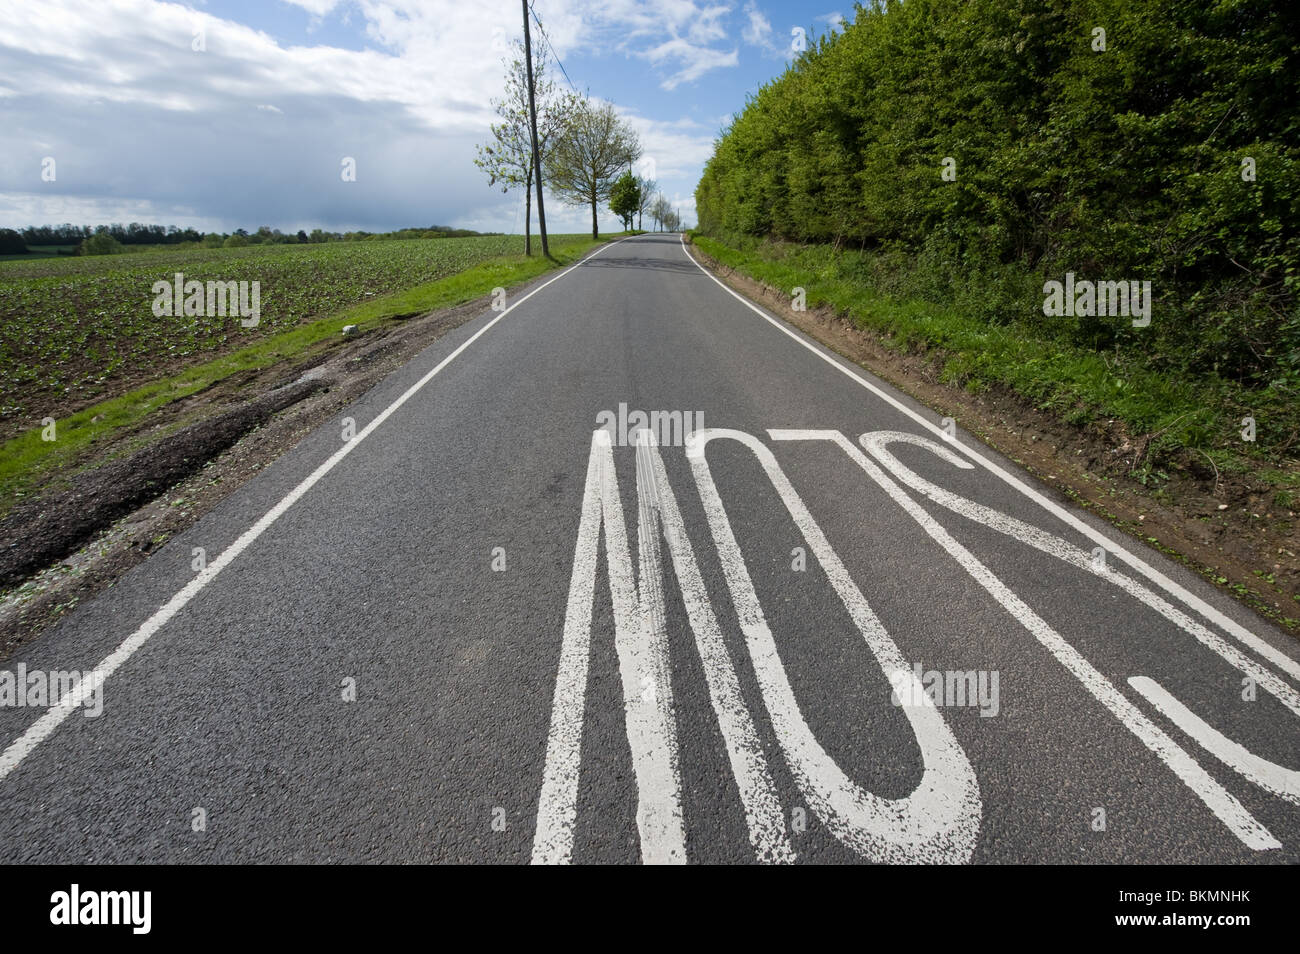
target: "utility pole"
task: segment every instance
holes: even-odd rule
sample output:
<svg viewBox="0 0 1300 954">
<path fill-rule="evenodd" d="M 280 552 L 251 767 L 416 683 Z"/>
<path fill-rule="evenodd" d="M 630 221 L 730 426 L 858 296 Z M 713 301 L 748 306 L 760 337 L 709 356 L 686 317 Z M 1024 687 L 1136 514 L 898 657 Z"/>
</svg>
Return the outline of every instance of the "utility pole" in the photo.
<svg viewBox="0 0 1300 954">
<path fill-rule="evenodd" d="M 545 222 L 543 202 L 543 180 L 539 154 L 533 71 L 532 66 L 528 0 L 522 0 L 524 41 L 527 75 L 533 164 L 537 194 L 537 205 L 542 252 L 545 257 L 550 258 Z"/>
</svg>

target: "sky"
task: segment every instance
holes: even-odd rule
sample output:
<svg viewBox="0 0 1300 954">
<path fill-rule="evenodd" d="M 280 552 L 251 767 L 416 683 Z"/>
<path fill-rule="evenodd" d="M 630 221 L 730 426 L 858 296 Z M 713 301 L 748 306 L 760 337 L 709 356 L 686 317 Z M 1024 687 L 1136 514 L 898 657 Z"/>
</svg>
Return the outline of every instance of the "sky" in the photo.
<svg viewBox="0 0 1300 954">
<path fill-rule="evenodd" d="M 171 3 L 154 0 L 0 0 L 0 227 L 142 222 L 220 231 L 258 228 L 382 231 L 435 224 L 486 231 L 523 232 L 523 193 L 494 190 L 473 160 L 494 118 L 490 99 L 501 96 L 508 44 L 522 36 L 522 5 L 514 0 L 219 0 Z M 612 103 L 638 134 L 645 154 L 637 170 L 652 175 L 688 225 L 695 223 L 694 190 L 717 135 L 750 94 L 783 71 L 793 56 L 795 28 L 810 36 L 836 28 L 841 15 L 834 5 L 757 0 L 534 0 L 533 43 L 564 66 L 550 70 L 558 84 Z M 549 231 L 589 230 L 591 211 L 545 195 Z M 617 218 L 602 208 L 601 230 L 618 230 Z M 356 177 L 345 182 L 344 159 L 351 159 Z"/>
</svg>

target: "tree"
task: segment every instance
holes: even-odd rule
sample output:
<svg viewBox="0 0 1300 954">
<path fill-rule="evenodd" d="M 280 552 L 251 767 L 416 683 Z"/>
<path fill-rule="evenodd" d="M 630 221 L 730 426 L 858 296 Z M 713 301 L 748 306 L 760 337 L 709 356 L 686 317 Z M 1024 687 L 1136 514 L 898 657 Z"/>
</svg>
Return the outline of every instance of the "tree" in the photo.
<svg viewBox="0 0 1300 954">
<path fill-rule="evenodd" d="M 637 230 L 641 229 L 642 221 L 642 215 L 648 210 L 657 190 L 657 184 L 655 180 L 637 176 L 637 182 L 640 195 L 637 210 Z"/>
<path fill-rule="evenodd" d="M 19 255 L 26 254 L 28 250 L 22 235 L 13 229 L 0 229 L 0 255 Z"/>
<path fill-rule="evenodd" d="M 81 255 L 103 255 L 120 254 L 126 251 L 125 246 L 106 229 L 101 230 L 83 241 L 79 249 Z"/>
<path fill-rule="evenodd" d="M 493 99 L 492 103 L 501 121 L 492 125 L 490 143 L 477 146 L 478 156 L 474 162 L 488 174 L 490 187 L 500 186 L 503 193 L 523 185 L 526 193 L 525 226 L 525 252 L 531 255 L 531 183 L 535 177 L 532 160 L 527 67 L 522 45 L 516 41 L 513 59 L 502 61 L 506 66 L 505 95 L 500 99 Z M 538 149 L 544 171 L 551 147 L 577 99 L 574 93 L 557 94 L 553 82 L 544 77 L 545 61 L 535 60 L 533 67 L 538 129 Z"/>
<path fill-rule="evenodd" d="M 586 99 L 579 99 L 576 103 L 553 150 L 548 176 L 552 189 L 572 205 L 590 205 L 592 216 L 592 238 L 598 238 L 598 209 L 601 202 L 610 198 L 615 176 L 621 169 L 634 163 L 641 153 L 638 137 L 628 124 L 619 118 L 612 105 L 607 103 L 595 104 Z"/>
<path fill-rule="evenodd" d="M 656 232 L 666 223 L 666 218 L 671 209 L 667 199 L 660 193 L 656 193 L 648 209 L 649 213 L 656 224 Z"/>
<path fill-rule="evenodd" d="M 610 198 L 610 210 L 622 220 L 625 230 L 631 230 L 634 217 L 641 203 L 640 191 L 637 178 L 629 171 L 623 174 L 612 186 Z"/>
</svg>

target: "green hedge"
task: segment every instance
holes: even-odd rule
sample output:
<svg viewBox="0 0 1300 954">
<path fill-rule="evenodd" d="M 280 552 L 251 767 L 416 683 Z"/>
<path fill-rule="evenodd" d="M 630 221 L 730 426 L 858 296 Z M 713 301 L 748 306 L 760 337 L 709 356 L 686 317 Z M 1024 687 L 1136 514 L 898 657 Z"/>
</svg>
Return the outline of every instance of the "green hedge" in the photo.
<svg viewBox="0 0 1300 954">
<path fill-rule="evenodd" d="M 1260 0 L 1084 0 L 1080 2 L 894 0 L 859 9 L 843 32 L 819 38 L 783 75 L 760 89 L 722 135 L 695 194 L 701 231 L 722 236 L 755 236 L 879 252 L 884 260 L 926 266 L 936 300 L 953 288 L 989 323 L 1034 323 L 1044 337 L 1141 360 L 1152 371 L 1216 375 L 1248 388 L 1300 397 L 1300 31 L 1300 5 Z M 1136 329 L 1123 317 L 1055 318 L 1042 315 L 1041 282 L 1069 271 L 1084 279 L 1151 280 L 1155 299 L 1151 326 Z M 955 182 L 940 176 L 946 156 L 956 161 Z M 1254 160 L 1255 181 L 1243 181 L 1243 159 Z M 1096 27 L 1105 29 L 1105 51 L 1094 50 Z"/>
</svg>

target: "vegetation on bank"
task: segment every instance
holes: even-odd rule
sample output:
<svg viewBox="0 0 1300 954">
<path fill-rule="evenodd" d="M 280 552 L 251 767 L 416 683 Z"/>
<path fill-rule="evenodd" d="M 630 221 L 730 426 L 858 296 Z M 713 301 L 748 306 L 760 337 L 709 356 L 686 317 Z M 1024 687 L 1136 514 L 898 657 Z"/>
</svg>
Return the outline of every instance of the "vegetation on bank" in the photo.
<svg viewBox="0 0 1300 954">
<path fill-rule="evenodd" d="M 1072 424 L 1119 421 L 1135 446 L 1133 478 L 1156 490 L 1178 469 L 1202 478 L 1249 473 L 1271 489 L 1273 506 L 1293 510 L 1300 502 L 1300 471 L 1293 458 L 1295 445 L 1276 446 L 1242 440 L 1241 420 L 1249 415 L 1294 435 L 1300 432 L 1300 403 L 1280 390 L 1258 393 L 1219 375 L 1172 375 L 1116 354 L 1073 345 L 1042 334 L 1027 322 L 987 322 L 973 300 L 981 295 L 976 281 L 953 282 L 937 274 L 929 262 L 852 249 L 734 237 L 726 242 L 698 233 L 691 236 L 695 245 L 719 262 L 778 289 L 805 288 L 807 308 L 830 307 L 899 350 L 928 353 L 941 364 L 943 381 L 975 391 L 997 386 L 1008 388 L 1039 407 Z"/>
<path fill-rule="evenodd" d="M 703 249 L 787 290 L 795 286 L 912 346 L 944 348 L 949 379 L 975 387 L 1001 383 L 1077 422 L 1105 415 L 1123 420 L 1135 436 L 1154 435 L 1139 476 L 1149 479 L 1180 455 L 1218 467 L 1252 459 L 1283 465 L 1300 445 L 1300 110 L 1293 77 L 1300 74 L 1300 11 L 1260 0 L 1112 2 L 888 0 L 860 10 L 843 32 L 821 37 L 782 76 L 760 89 L 720 138 L 696 193 Z M 1151 281 L 1154 302 L 1148 327 L 1110 314 L 1057 317 L 1044 314 L 1044 283 L 1069 274 L 1092 281 Z M 1254 444 L 1240 437 L 1246 416 L 1255 420 Z"/>
</svg>

